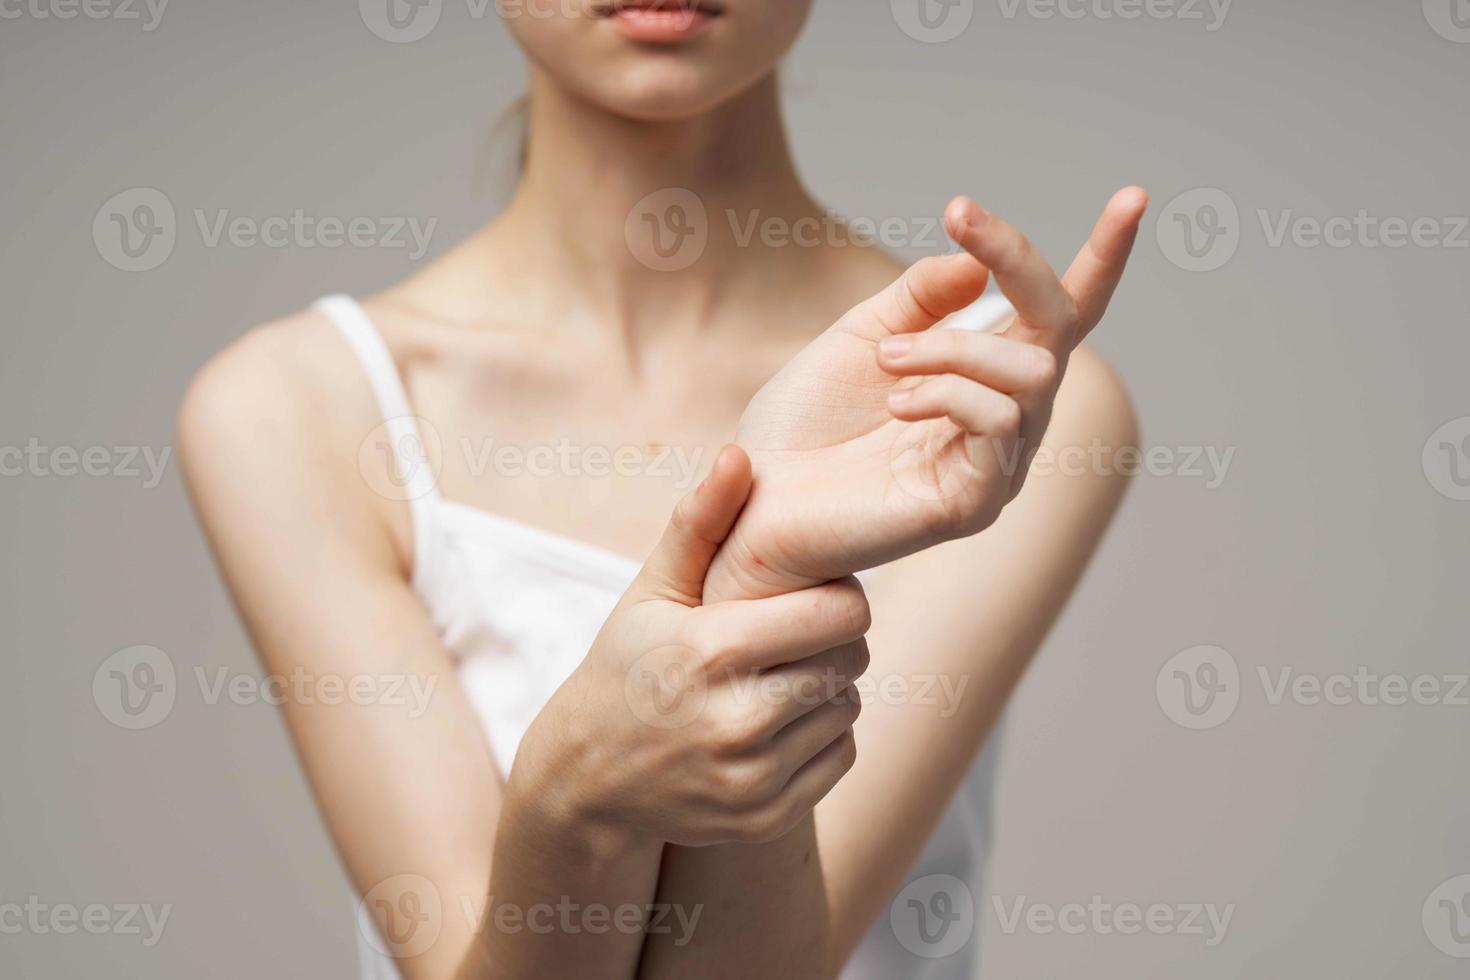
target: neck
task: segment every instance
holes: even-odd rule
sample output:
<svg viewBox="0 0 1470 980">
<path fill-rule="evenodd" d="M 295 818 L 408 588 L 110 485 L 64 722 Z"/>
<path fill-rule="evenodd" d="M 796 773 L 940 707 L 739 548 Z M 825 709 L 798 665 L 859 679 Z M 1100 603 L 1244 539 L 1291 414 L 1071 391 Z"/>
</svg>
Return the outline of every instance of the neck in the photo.
<svg viewBox="0 0 1470 980">
<path fill-rule="evenodd" d="M 479 237 L 480 255 L 520 281 L 545 283 L 545 309 L 630 335 L 709 321 L 743 288 L 792 271 L 791 252 L 762 244 L 760 235 L 744 235 L 753 216 L 793 221 L 823 213 L 800 184 L 785 135 L 774 76 L 766 78 L 735 99 L 694 119 L 648 122 L 612 115 L 534 73 L 528 143 L 523 177 L 505 213 Z"/>
</svg>

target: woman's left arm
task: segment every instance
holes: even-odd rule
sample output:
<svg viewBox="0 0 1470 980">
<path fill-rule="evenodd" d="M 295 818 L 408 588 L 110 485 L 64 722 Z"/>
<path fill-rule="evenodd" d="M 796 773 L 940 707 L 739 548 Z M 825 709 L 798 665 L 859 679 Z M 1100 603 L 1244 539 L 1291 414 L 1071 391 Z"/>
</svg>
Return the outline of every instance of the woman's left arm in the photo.
<svg viewBox="0 0 1470 980">
<path fill-rule="evenodd" d="M 817 810 L 818 835 L 826 863 L 834 948 L 844 960 L 903 881 L 1087 566 L 1127 488 L 1127 473 L 1107 462 L 1071 468 L 1081 454 L 1101 445 L 1111 453 L 1138 445 L 1136 421 L 1120 381 L 1098 357 L 1079 351 L 1069 373 L 1040 459 L 1070 459 L 1066 467 L 1034 471 L 1021 493 L 986 533 L 932 548 L 892 567 L 874 587 L 876 613 L 870 644 L 873 658 L 865 688 L 872 692 L 857 728 L 860 761 Z"/>
<path fill-rule="evenodd" d="M 773 844 L 667 849 L 659 887 L 659 902 L 705 902 L 708 910 L 693 943 L 681 948 L 649 938 L 639 976 L 661 978 L 688 975 L 741 978 L 772 970 L 783 976 L 835 976 L 903 881 L 1093 554 L 1127 487 L 1127 467 L 1112 465 L 1119 451 L 1137 446 L 1136 421 L 1121 382 L 1100 358 L 1080 348 L 1056 399 L 1055 412 L 1038 460 L 1068 462 L 1035 467 L 1019 496 L 984 534 L 940 545 L 880 569 L 872 584 L 875 620 L 869 636 L 872 662 L 863 682 L 863 712 L 855 726 L 859 760 L 804 825 Z"/>
<path fill-rule="evenodd" d="M 792 834 L 770 844 L 667 850 L 660 878 L 661 899 L 706 902 L 710 909 L 697 942 L 680 951 L 649 941 L 640 977 L 673 977 L 702 962 L 704 976 L 834 976 L 923 846 L 1021 674 L 1070 594 L 1122 496 L 1126 473 L 1110 462 L 1136 441 L 1134 418 L 1121 385 L 1100 360 L 1073 347 L 1100 320 L 1126 262 L 1147 197 L 1130 189 L 1115 195 L 1067 276 L 1059 280 L 1019 231 L 959 200 L 946 215 L 951 234 L 970 254 L 921 261 L 885 292 L 858 307 L 810 345 L 756 397 L 741 429 L 758 451 L 757 488 L 705 590 L 781 591 L 907 555 L 882 573 L 890 582 L 872 640 L 871 696 L 856 728 L 859 752 L 854 770 Z M 978 296 L 988 268 L 1019 313 L 1001 337 L 926 329 Z M 902 694 L 928 683 L 956 696 L 944 712 Z M 1097 466 L 1036 466 L 1032 460 L 1095 460 L 1097 446 L 1114 450 Z M 909 338 L 901 350 L 885 340 L 902 334 Z"/>
</svg>

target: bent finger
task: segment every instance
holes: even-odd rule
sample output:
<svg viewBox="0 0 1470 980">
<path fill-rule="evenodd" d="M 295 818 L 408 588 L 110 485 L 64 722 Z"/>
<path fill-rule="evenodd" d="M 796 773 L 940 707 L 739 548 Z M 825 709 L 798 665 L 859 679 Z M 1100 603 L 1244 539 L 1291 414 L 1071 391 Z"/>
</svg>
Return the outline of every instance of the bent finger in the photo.
<svg viewBox="0 0 1470 980">
<path fill-rule="evenodd" d="M 873 341 L 888 335 L 910 333 L 927 329 L 946 317 L 970 305 L 984 292 L 988 279 L 988 270 L 969 254 L 957 253 L 920 259 L 884 290 L 856 306 L 838 321 L 838 327 Z"/>
<path fill-rule="evenodd" d="M 889 409 L 895 418 L 905 421 L 917 421 L 947 417 L 967 432 L 974 435 L 1012 436 L 1018 432 L 1022 419 L 1022 409 L 1016 400 L 1003 393 L 959 375 L 947 374 L 931 378 L 913 388 L 896 390 L 889 395 Z"/>
<path fill-rule="evenodd" d="M 1050 389 L 1057 379 L 1059 359 L 1046 348 L 1001 335 L 960 330 L 940 329 L 920 334 L 887 338 L 878 345 L 878 362 L 883 371 L 899 376 L 958 374 L 1008 395 Z"/>
<path fill-rule="evenodd" d="M 852 576 L 795 592 L 754 600 L 733 600 L 700 607 L 691 618 L 690 627 L 694 647 L 713 652 L 713 659 L 732 669 L 759 670 L 799 661 L 863 638 L 871 624 L 871 611 L 861 585 Z"/>
<path fill-rule="evenodd" d="M 992 272 L 999 287 L 1014 307 L 1029 336 L 1019 338 L 1042 344 L 1059 356 L 1071 349 L 1077 320 L 1076 304 L 1052 268 L 1022 233 L 999 217 L 992 215 L 968 198 L 959 196 L 951 202 L 945 213 L 946 227 L 952 238 Z"/>
</svg>

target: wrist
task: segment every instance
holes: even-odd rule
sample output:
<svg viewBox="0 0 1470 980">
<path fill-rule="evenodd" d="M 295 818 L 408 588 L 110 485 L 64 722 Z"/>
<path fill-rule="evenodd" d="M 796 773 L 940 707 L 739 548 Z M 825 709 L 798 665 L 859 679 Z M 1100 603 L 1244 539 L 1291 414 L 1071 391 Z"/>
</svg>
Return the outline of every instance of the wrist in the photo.
<svg viewBox="0 0 1470 980">
<path fill-rule="evenodd" d="M 737 523 L 736 528 L 716 553 L 706 577 L 703 598 L 705 604 L 729 601 L 767 598 L 801 590 L 826 581 L 798 577 L 779 571 L 769 559 L 760 559 L 747 545 Z"/>
<path fill-rule="evenodd" d="M 572 859 L 602 867 L 659 851 L 663 843 L 628 821 L 619 819 L 601 789 L 596 766 L 586 764 L 596 750 L 563 743 L 549 746 L 541 743 L 536 724 L 525 736 L 506 783 L 500 824 L 521 829 L 548 848 Z"/>
</svg>

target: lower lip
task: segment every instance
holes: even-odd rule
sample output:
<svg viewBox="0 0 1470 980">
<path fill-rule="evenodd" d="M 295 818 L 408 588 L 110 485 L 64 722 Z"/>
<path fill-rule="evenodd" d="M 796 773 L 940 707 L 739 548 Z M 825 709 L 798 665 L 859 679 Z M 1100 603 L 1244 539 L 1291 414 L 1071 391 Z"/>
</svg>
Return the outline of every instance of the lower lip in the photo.
<svg viewBox="0 0 1470 980">
<path fill-rule="evenodd" d="M 623 34 L 633 40 L 651 43 L 675 43 L 687 40 L 702 32 L 715 18 L 708 13 L 698 9 L 670 10 L 636 9 L 624 9 L 614 14 L 611 19 Z"/>
</svg>

